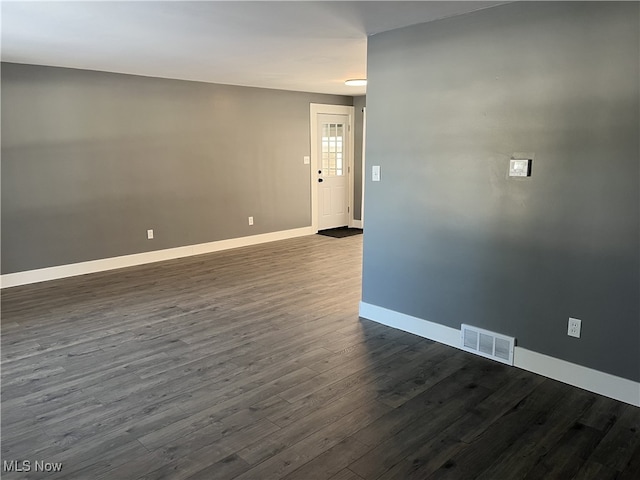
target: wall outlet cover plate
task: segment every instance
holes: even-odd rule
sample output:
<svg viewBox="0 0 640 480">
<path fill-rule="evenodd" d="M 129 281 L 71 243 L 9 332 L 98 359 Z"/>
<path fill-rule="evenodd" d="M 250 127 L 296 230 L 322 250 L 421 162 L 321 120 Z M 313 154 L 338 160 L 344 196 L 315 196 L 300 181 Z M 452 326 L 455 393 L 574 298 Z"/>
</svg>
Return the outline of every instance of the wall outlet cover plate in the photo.
<svg viewBox="0 0 640 480">
<path fill-rule="evenodd" d="M 581 330 L 581 320 L 573 318 L 570 317 L 568 323 L 568 329 L 567 334 L 572 337 L 579 338 L 580 338 Z"/>
</svg>

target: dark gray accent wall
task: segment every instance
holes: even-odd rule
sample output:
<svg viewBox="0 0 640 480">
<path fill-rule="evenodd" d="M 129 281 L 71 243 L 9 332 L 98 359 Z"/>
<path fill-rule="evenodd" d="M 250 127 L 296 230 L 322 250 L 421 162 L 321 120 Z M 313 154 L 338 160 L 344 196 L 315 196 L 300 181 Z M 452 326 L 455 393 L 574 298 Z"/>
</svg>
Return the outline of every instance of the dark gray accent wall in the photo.
<svg viewBox="0 0 640 480">
<path fill-rule="evenodd" d="M 375 35 L 368 42 L 367 165 L 381 165 L 381 183 L 366 179 L 366 231 L 364 239 L 363 298 L 365 302 L 455 328 L 466 323 L 516 337 L 518 346 L 635 381 L 640 380 L 640 187 L 639 4 L 635 2 L 517 2 L 457 17 Z M 507 178 L 509 159 L 520 152 L 534 157 L 531 178 Z M 582 319 L 582 339 L 566 336 L 568 317 Z"/>
<path fill-rule="evenodd" d="M 353 101 L 355 113 L 354 142 L 354 203 L 354 217 L 357 221 L 362 219 L 362 173 L 363 149 L 363 110 L 366 105 L 366 96 L 356 96 Z"/>
<path fill-rule="evenodd" d="M 220 85 L 58 68 L 4 63 L 2 69 L 2 274 L 65 264 L 310 226 L 310 166 L 303 163 L 303 157 L 310 154 L 309 103 L 352 105 L 353 98 Z M 146 229 L 154 229 L 155 240 L 146 240 Z M 255 226 L 248 226 L 247 216 L 254 216 Z"/>
</svg>

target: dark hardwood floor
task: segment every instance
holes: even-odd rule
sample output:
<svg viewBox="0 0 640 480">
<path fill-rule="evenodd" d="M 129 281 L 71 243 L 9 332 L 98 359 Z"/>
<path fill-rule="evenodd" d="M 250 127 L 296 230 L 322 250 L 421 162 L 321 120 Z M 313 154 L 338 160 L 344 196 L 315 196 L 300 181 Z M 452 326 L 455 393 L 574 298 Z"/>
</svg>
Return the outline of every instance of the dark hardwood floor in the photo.
<svg viewBox="0 0 640 480">
<path fill-rule="evenodd" d="M 640 479 L 640 409 L 358 318 L 360 287 L 362 235 L 339 239 L 311 236 L 230 251 L 4 290 L 2 296 L 2 458 L 5 468 L 11 460 L 30 461 L 31 472 L 3 473 L 3 478 L 110 479 L 328 479 L 339 480 L 406 479 Z M 60 473 L 35 472 L 36 462 L 63 462 Z"/>
</svg>

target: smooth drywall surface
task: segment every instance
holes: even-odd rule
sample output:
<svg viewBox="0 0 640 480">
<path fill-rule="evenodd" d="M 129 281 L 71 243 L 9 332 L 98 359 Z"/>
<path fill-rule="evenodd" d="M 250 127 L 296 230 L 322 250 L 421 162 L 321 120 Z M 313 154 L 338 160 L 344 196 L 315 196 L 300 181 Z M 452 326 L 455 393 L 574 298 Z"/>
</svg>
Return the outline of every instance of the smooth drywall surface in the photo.
<svg viewBox="0 0 640 480">
<path fill-rule="evenodd" d="M 2 64 L 2 274 L 310 226 L 310 166 L 304 164 L 303 157 L 310 154 L 309 103 L 352 105 L 352 98 L 210 84 L 49 67 Z M 153 228 L 155 239 L 147 240 L 146 231 Z M 249 227 L 248 216 L 254 216 L 254 225 Z"/>
<path fill-rule="evenodd" d="M 354 219 L 362 220 L 362 180 L 363 145 L 364 109 L 366 105 L 366 96 L 359 96 L 354 98 L 355 121 L 354 142 L 354 170 L 353 174 L 354 178 L 354 197 L 353 201 L 354 209 Z"/>
<path fill-rule="evenodd" d="M 368 41 L 367 166 L 381 165 L 381 182 L 365 181 L 366 231 L 364 239 L 363 302 L 456 328 L 465 323 L 516 337 L 518 346 L 635 381 L 640 380 L 640 293 L 639 10 L 638 2 L 517 2 L 461 16 L 375 35 Z M 508 178 L 510 157 L 534 157 L 531 178 Z M 582 319 L 581 339 L 567 336 L 568 317 Z"/>
</svg>

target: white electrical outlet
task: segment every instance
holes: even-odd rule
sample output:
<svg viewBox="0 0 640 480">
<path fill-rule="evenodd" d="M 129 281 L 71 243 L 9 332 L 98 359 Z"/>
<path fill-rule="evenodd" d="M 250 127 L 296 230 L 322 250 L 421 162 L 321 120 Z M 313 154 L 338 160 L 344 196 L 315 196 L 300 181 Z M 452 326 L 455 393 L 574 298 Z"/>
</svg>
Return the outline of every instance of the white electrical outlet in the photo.
<svg viewBox="0 0 640 480">
<path fill-rule="evenodd" d="M 250 225 L 254 225 L 254 220 L 253 216 L 249 216 L 248 219 L 248 224 Z"/>
<path fill-rule="evenodd" d="M 581 320 L 573 318 L 569 318 L 568 325 L 568 335 L 573 337 L 580 338 L 581 326 Z"/>
<path fill-rule="evenodd" d="M 148 229 L 147 232 L 147 239 L 149 239 L 149 240 L 154 238 L 154 233 L 153 229 Z"/>
</svg>

